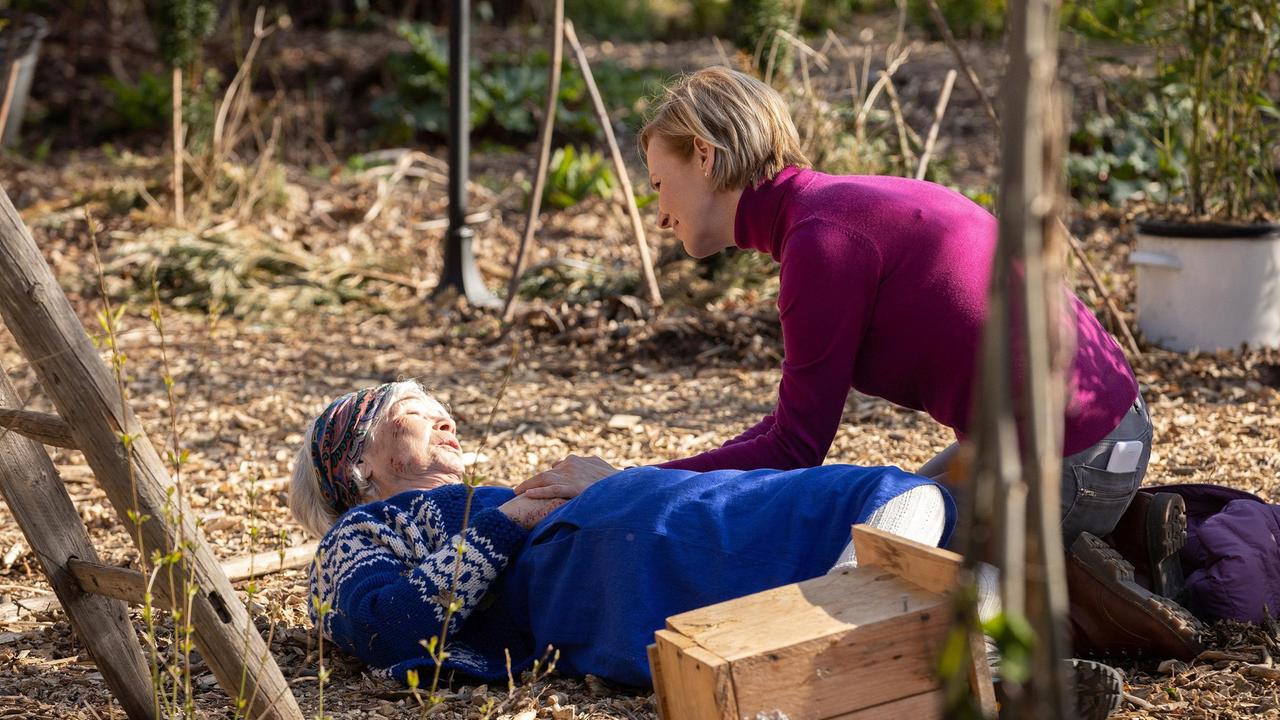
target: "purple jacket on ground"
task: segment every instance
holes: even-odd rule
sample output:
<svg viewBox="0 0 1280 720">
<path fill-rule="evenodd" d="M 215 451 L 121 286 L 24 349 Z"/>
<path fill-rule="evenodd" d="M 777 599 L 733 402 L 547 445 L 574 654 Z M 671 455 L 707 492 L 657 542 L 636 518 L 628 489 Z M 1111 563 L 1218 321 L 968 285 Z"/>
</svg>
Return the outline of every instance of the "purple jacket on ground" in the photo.
<svg viewBox="0 0 1280 720">
<path fill-rule="evenodd" d="M 1269 504 L 1252 494 L 1231 488 L 1208 484 L 1186 484 L 1143 488 L 1152 492 L 1172 492 L 1181 495 L 1185 501 L 1188 523 L 1187 542 L 1181 554 L 1188 595 L 1187 606 L 1197 617 L 1210 622 L 1226 618 L 1257 623 L 1263 620 L 1265 607 L 1274 619 L 1280 615 L 1280 505 Z"/>
<path fill-rule="evenodd" d="M 662 465 L 669 468 L 698 470 L 808 467 L 821 464 L 834 438 L 850 388 L 928 414 L 964 438 L 970 422 L 972 396 L 997 235 L 997 221 L 990 213 L 959 193 L 934 183 L 889 176 L 833 176 L 790 166 L 756 188 L 746 188 L 738 204 L 734 232 L 738 247 L 769 253 L 780 265 L 779 313 L 785 352 L 776 411 L 719 449 Z M 1073 326 L 1077 349 L 1070 368 L 1063 451 L 1068 456 L 1092 446 L 1115 428 L 1137 397 L 1137 382 L 1119 346 L 1078 298 L 1066 291 L 1065 322 Z"/>
</svg>

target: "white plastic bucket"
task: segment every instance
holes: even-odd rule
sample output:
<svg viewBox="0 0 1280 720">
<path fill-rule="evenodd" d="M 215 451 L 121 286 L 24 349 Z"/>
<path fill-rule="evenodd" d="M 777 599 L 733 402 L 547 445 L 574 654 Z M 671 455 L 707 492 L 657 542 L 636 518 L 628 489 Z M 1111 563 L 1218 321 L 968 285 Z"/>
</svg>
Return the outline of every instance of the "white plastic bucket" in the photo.
<svg viewBox="0 0 1280 720">
<path fill-rule="evenodd" d="M 1280 226 L 1246 226 L 1233 236 L 1227 226 L 1174 226 L 1152 223 L 1139 223 L 1136 246 L 1129 259 L 1136 268 L 1138 328 L 1155 344 L 1176 351 L 1232 349 L 1245 345 L 1252 347 L 1280 347 Z"/>
</svg>

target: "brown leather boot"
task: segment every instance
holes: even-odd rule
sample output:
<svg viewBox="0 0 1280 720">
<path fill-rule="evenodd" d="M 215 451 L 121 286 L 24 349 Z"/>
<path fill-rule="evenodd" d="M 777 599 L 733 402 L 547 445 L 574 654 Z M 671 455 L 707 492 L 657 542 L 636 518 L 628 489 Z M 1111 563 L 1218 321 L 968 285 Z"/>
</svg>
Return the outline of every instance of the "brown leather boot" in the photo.
<svg viewBox="0 0 1280 720">
<path fill-rule="evenodd" d="M 1073 645 L 1078 654 L 1141 656 L 1190 660 L 1202 650 L 1199 638 L 1204 626 L 1185 609 L 1172 600 L 1155 594 L 1135 583 L 1132 565 L 1104 541 L 1089 533 L 1084 533 L 1073 543 L 1067 558 L 1067 574 L 1070 602 L 1070 617 Z"/>
<path fill-rule="evenodd" d="M 1183 498 L 1175 493 L 1155 493 L 1139 491 L 1113 531 L 1104 539 L 1133 565 L 1136 582 L 1161 596 L 1177 599 L 1183 590 L 1184 578 L 1179 554 L 1185 544 L 1187 522 Z"/>
</svg>

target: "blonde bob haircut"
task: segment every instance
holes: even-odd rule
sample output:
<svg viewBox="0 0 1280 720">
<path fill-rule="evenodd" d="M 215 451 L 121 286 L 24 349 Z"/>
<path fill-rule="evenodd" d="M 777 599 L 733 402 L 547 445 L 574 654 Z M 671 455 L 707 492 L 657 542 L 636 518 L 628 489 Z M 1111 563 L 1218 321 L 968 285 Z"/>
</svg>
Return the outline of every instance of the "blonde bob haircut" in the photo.
<svg viewBox="0 0 1280 720">
<path fill-rule="evenodd" d="M 659 98 L 654 111 L 638 136 L 640 152 L 647 163 L 647 148 L 652 138 L 661 137 L 670 149 L 684 159 L 693 155 L 695 138 L 700 138 L 717 149 L 710 175 L 715 190 L 734 190 L 757 185 L 772 178 L 788 165 L 808 167 L 809 163 L 800 147 L 798 134 L 785 102 L 778 92 L 754 77 L 725 67 L 710 67 L 677 78 Z"/>
</svg>

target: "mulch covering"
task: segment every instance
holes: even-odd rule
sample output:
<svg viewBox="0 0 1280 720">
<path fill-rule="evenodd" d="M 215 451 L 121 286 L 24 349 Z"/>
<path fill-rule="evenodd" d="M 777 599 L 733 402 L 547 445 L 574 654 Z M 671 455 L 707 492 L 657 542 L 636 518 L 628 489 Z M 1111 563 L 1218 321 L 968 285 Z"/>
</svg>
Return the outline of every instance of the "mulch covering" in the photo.
<svg viewBox="0 0 1280 720">
<path fill-rule="evenodd" d="M 163 310 L 171 373 L 176 381 L 179 445 L 191 452 L 182 474 L 188 499 L 217 555 L 226 558 L 308 540 L 289 517 L 285 502 L 288 474 L 308 419 L 335 395 L 369 384 L 406 376 L 421 377 L 456 414 L 462 441 L 484 481 L 511 486 L 569 453 L 594 453 L 621 467 L 680 457 L 718 445 L 773 408 L 781 349 L 769 270 L 742 256 L 729 261 L 739 286 L 706 277 L 707 269 L 671 251 L 673 240 L 649 226 L 668 306 L 656 313 L 637 298 L 636 253 L 623 216 L 599 200 L 547 217 L 530 263 L 551 280 L 514 332 L 499 341 L 493 317 L 427 299 L 440 261 L 438 224 L 414 225 L 443 215 L 445 203 L 437 168 L 424 163 L 422 174 L 389 189 L 379 216 L 365 223 L 364 214 L 379 198 L 378 173 L 322 179 L 288 168 L 286 202 L 268 217 L 220 226 L 223 264 L 186 266 L 193 274 L 229 266 L 257 247 L 310 264 L 268 263 L 239 296 L 244 303 L 213 321 L 179 284 L 161 288 L 172 302 L 188 297 L 198 311 Z M 82 215 L 87 206 L 100 219 L 103 256 L 117 264 L 107 282 L 115 303 L 127 302 L 122 335 L 131 400 L 156 444 L 170 443 L 159 335 L 148 320 L 147 263 L 165 260 L 162 214 L 137 198 L 136 181 L 163 189 L 164 160 L 121 162 L 89 150 L 39 166 L 0 158 L 0 175 L 89 330 L 98 333 L 96 276 Z M 1137 364 L 1157 430 L 1148 483 L 1215 481 L 1280 501 L 1280 354 L 1268 352 L 1177 355 L 1150 348 Z M 1215 627 L 1210 650 L 1193 664 L 1118 659 L 1131 697 L 1122 717 L 1280 717 L 1276 683 L 1280 636 L 1271 627 Z M 0 718 L 90 718 L 123 717 L 60 610 L 0 622 Z M 653 718 L 653 697 L 599 682 L 553 677 L 515 678 L 516 688 L 451 686 L 432 718 L 495 716 L 521 718 Z M 949 433 L 925 416 L 852 394 L 829 461 L 917 467 L 950 442 Z M 260 581 L 254 600 L 277 660 L 309 718 L 319 711 L 318 656 L 307 613 L 305 572 L 294 570 Z M 324 714 L 346 718 L 403 717 L 418 704 L 402 688 L 371 680 L 356 661 L 325 652 Z M 135 562 L 135 551 L 78 452 L 50 452 L 104 560 L 113 563 Z M 1093 212 L 1074 224 L 1123 309 L 1132 312 L 1132 275 L 1124 261 L 1133 236 L 1127 217 Z M 493 218 L 477 227 L 477 251 L 490 284 L 498 286 L 522 225 L 519 194 L 476 190 L 476 205 L 490 208 Z M 0 503 L 0 604 L 48 592 L 48 586 L 8 510 Z M 53 411 L 7 332 L 0 330 L 0 357 L 32 409 Z M 226 699 L 198 657 L 193 668 L 200 716 L 230 717 Z M 501 156 L 477 159 L 476 174 L 518 179 L 532 161 Z M 487 444 L 478 446 L 515 343 L 521 347 Z M 361 268 L 358 275 L 334 279 L 327 267 Z M 1081 296 L 1100 309 L 1096 291 L 1081 285 Z"/>
</svg>

